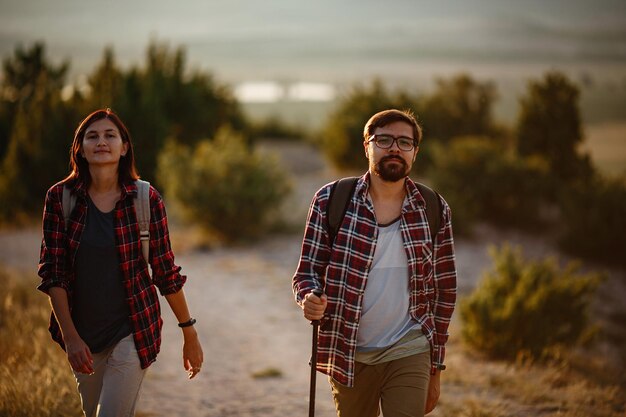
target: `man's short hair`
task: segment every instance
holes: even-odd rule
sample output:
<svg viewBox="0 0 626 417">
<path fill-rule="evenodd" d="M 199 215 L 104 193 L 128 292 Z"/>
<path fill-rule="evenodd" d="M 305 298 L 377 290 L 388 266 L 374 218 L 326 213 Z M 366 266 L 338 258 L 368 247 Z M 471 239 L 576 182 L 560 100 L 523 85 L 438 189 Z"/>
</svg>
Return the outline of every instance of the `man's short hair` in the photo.
<svg viewBox="0 0 626 417">
<path fill-rule="evenodd" d="M 372 116 L 365 125 L 363 133 L 364 139 L 366 141 L 372 136 L 378 127 L 383 127 L 395 122 L 404 122 L 412 126 L 413 130 L 413 137 L 418 145 L 420 144 L 422 137 L 422 130 L 417 121 L 412 111 L 407 109 L 403 111 L 395 109 L 389 109 L 377 113 Z"/>
</svg>

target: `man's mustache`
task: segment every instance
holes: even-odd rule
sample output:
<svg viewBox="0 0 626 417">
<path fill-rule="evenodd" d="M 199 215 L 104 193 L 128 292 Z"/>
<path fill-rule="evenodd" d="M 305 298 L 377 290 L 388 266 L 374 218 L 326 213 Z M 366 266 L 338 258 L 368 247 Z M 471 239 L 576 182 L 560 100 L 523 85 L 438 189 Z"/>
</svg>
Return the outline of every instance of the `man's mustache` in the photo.
<svg viewBox="0 0 626 417">
<path fill-rule="evenodd" d="M 406 165 L 406 161 L 399 156 L 391 155 L 381 158 L 380 163 L 382 163 L 393 160 L 396 160 L 400 162 L 404 165 Z"/>
</svg>

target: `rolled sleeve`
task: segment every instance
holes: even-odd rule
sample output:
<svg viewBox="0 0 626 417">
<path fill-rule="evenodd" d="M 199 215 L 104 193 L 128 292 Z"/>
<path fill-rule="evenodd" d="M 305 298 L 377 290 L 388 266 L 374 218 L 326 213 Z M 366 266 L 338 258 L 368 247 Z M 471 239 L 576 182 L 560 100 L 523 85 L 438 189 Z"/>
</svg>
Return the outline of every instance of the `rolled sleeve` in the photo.
<svg viewBox="0 0 626 417">
<path fill-rule="evenodd" d="M 150 227 L 149 259 L 153 275 L 153 282 L 157 287 L 162 296 L 178 292 L 184 285 L 186 281 L 186 276 L 180 273 L 181 267 L 176 265 L 170 242 L 167 217 L 164 203 L 160 194 L 152 187 L 150 187 L 151 214 Z"/>
<path fill-rule="evenodd" d="M 443 214 L 444 226 L 437 234 L 435 244 L 434 263 L 434 274 L 435 296 L 433 310 L 435 328 L 433 336 L 433 353 L 432 357 L 433 363 L 439 364 L 443 364 L 445 357 L 445 345 L 448 339 L 448 328 L 455 308 L 457 285 L 456 279 L 457 279 L 453 241 L 451 218 L 451 210 L 444 200 L 444 212 Z"/>
<path fill-rule="evenodd" d="M 322 188 L 314 197 L 310 206 L 306 224 L 299 263 L 292 280 L 292 286 L 296 301 L 299 305 L 306 295 L 314 290 L 323 288 L 323 279 L 330 255 L 330 250 L 328 242 L 329 237 L 325 225 L 322 206 L 328 201 L 323 196 L 328 191 Z"/>
<path fill-rule="evenodd" d="M 66 234 L 61 201 L 62 189 L 63 185 L 56 185 L 47 191 L 44 205 L 43 218 L 43 236 L 41 244 L 38 272 L 42 282 L 36 288 L 47 294 L 52 287 L 60 287 L 69 292 L 69 284 L 66 271 L 67 253 L 65 241 L 66 241 Z"/>
</svg>

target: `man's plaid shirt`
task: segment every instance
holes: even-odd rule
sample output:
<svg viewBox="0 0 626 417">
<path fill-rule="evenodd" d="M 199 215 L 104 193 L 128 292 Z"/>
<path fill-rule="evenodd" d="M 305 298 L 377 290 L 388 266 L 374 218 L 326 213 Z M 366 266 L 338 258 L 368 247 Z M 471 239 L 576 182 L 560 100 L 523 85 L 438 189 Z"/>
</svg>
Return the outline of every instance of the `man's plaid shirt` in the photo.
<svg viewBox="0 0 626 417">
<path fill-rule="evenodd" d="M 315 289 L 323 289 L 328 298 L 327 309 L 321 323 L 318 344 L 317 369 L 344 385 L 354 386 L 354 359 L 359 323 L 361 315 L 363 296 L 377 241 L 378 229 L 372 203 L 368 196 L 369 172 L 358 181 L 332 249 L 329 244 L 327 217 L 327 207 L 332 184 L 327 184 L 316 193 L 310 206 L 298 268 L 293 278 L 293 289 L 297 302 L 301 303 L 305 295 Z M 450 208 L 442 198 L 442 221 L 433 246 L 427 219 L 424 200 L 413 181 L 406 179 L 407 196 L 401 214 L 401 231 L 408 260 L 410 291 L 410 316 L 419 323 L 431 346 L 432 364 L 443 364 L 450 320 L 455 306 L 456 296 L 456 274 Z"/>
<path fill-rule="evenodd" d="M 116 242 L 130 313 L 130 321 L 136 348 L 143 369 L 155 361 L 160 348 L 162 322 L 158 297 L 155 285 L 163 295 L 179 292 L 187 278 L 180 274 L 180 267 L 175 265 L 173 252 L 171 251 L 165 206 L 161 197 L 157 190 L 151 187 L 149 192 L 150 204 L 150 229 L 149 259 L 153 274 L 151 278 L 141 251 L 140 233 L 134 206 L 134 198 L 137 194 L 137 188 L 133 181 L 121 186 L 122 195 L 114 210 L 114 228 Z M 38 273 L 42 280 L 37 289 L 47 293 L 50 287 L 63 287 L 66 291 L 71 309 L 75 276 L 75 259 L 85 224 L 87 211 L 87 191 L 84 183 L 79 182 L 72 188 L 77 197 L 76 205 L 71 215 L 66 233 L 62 205 L 63 183 L 58 183 L 49 189 L 46 196 L 43 217 L 43 235 Z M 50 320 L 50 332 L 54 340 L 65 348 L 58 322 L 52 313 Z"/>
</svg>

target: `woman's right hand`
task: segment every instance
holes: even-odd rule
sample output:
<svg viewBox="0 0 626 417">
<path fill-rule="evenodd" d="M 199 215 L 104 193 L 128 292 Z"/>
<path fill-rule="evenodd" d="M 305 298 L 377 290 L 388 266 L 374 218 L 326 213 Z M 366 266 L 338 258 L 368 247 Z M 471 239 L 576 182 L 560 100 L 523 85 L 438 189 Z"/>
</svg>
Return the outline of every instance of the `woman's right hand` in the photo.
<svg viewBox="0 0 626 417">
<path fill-rule="evenodd" d="M 89 348 L 79 335 L 74 325 L 70 312 L 67 294 L 66 290 L 61 287 L 50 287 L 49 292 L 50 300 L 56 319 L 60 326 L 69 362 L 73 370 L 80 373 L 89 374 L 93 374 L 93 359 Z"/>
<path fill-rule="evenodd" d="M 65 344 L 68 360 L 73 370 L 79 373 L 87 374 L 89 375 L 94 373 L 93 366 L 93 360 L 90 349 L 80 336 L 77 335 L 66 340 L 65 339 Z"/>
</svg>

